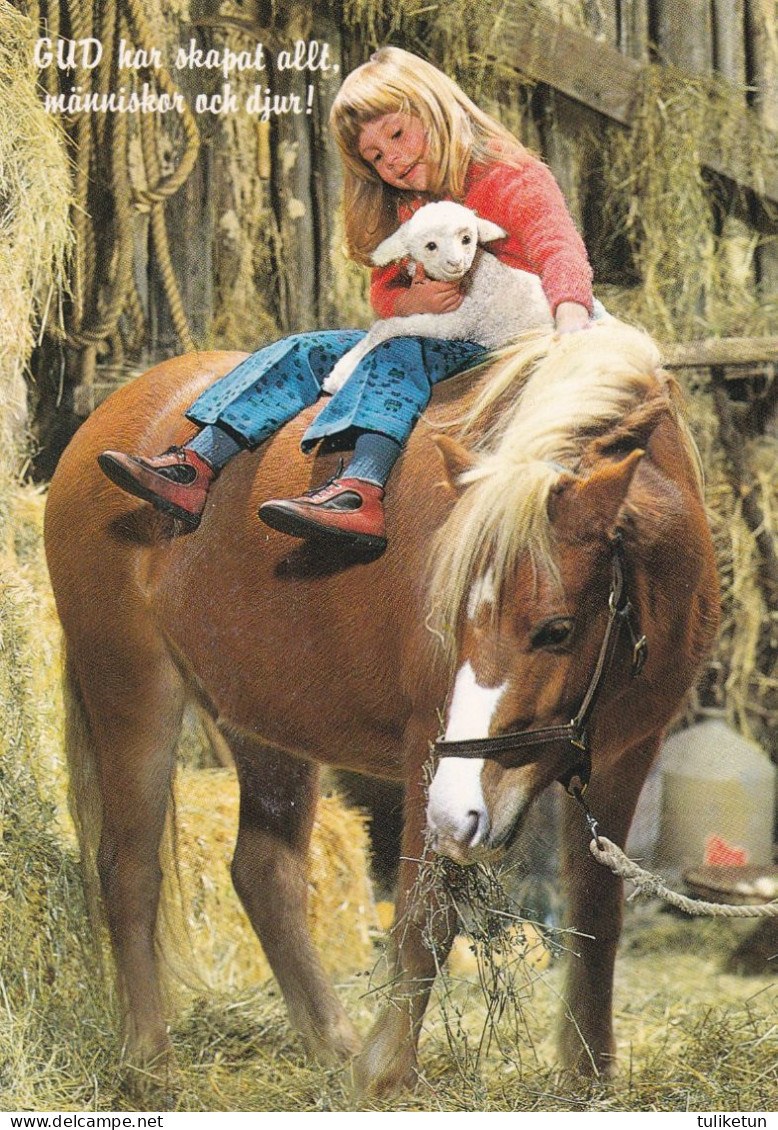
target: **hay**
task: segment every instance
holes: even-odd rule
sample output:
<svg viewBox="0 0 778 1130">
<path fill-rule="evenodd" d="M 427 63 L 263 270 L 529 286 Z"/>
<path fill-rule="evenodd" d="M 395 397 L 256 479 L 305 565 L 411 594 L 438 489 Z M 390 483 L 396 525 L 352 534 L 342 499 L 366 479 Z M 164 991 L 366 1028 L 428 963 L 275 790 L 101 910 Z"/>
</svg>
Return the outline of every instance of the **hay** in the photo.
<svg viewBox="0 0 778 1130">
<path fill-rule="evenodd" d="M 0 992 L 0 1101 L 5 1109 L 34 1108 L 39 1093 L 47 1093 L 52 1109 L 68 1105 L 92 1072 L 90 1040 L 69 1050 L 60 1045 L 63 1033 L 72 1032 L 75 1040 L 86 1030 L 110 1043 L 113 1020 L 110 1002 L 93 975 L 95 954 L 88 952 L 85 911 L 77 862 L 63 830 L 64 785 L 59 774 L 61 702 L 59 692 L 58 645 L 50 594 L 41 583 L 43 565 L 39 531 L 42 500 L 38 491 L 17 489 L 3 491 L 2 504 L 10 520 L 0 547 L 0 773 Z M 62 1074 L 63 1059 L 71 1059 L 70 1071 Z M 74 1019 L 74 1000 L 77 995 L 80 1007 Z"/>
<path fill-rule="evenodd" d="M 189 930 L 199 971 L 210 985 L 223 990 L 249 987 L 272 977 L 271 970 L 231 884 L 229 869 L 237 834 L 239 797 L 237 781 L 232 771 L 216 769 L 180 772 L 176 783 L 178 840 L 184 901 L 188 909 Z M 310 853 L 308 920 L 312 935 L 329 973 L 343 975 L 367 968 L 371 962 L 372 947 L 371 932 L 378 925 L 368 873 L 368 843 L 366 821 L 359 812 L 347 809 L 337 796 L 328 796 L 319 800 Z"/>
<path fill-rule="evenodd" d="M 730 724 L 746 736 L 761 742 L 768 751 L 778 723 L 778 654 L 774 644 L 775 620 L 760 584 L 759 571 L 760 558 L 754 536 L 743 517 L 741 500 L 736 494 L 727 473 L 726 457 L 719 439 L 719 426 L 709 384 L 696 378 L 687 382 L 689 417 L 705 470 L 706 505 L 716 554 L 722 597 L 722 621 L 715 650 L 703 676 L 693 708 L 719 708 Z M 778 482 L 774 470 L 778 463 L 778 436 L 762 436 L 750 439 L 743 437 L 743 452 L 760 489 L 760 502 L 768 529 L 775 532 L 778 527 Z"/>
<path fill-rule="evenodd" d="M 754 266 L 758 245 L 776 238 L 749 233 L 737 216 L 746 209 L 736 194 L 728 200 L 719 183 L 702 171 L 701 154 L 710 137 L 716 137 L 724 158 L 736 151 L 757 184 L 766 158 L 775 156 L 775 139 L 767 136 L 754 118 L 744 137 L 741 114 L 746 93 L 708 76 L 692 79 L 668 66 L 647 68 L 632 130 L 609 127 L 603 163 L 611 252 L 625 275 L 625 253 L 637 285 L 602 287 L 598 292 L 613 313 L 645 326 L 657 339 L 670 342 L 714 336 L 778 334 L 778 295 L 757 289 Z M 778 721 L 778 684 L 774 642 L 775 624 L 760 584 L 758 546 L 742 514 L 741 501 L 729 480 L 710 380 L 691 373 L 681 376 L 688 399 L 689 422 L 702 455 L 706 478 L 706 498 L 722 587 L 722 624 L 717 646 L 691 710 L 717 708 L 743 733 L 767 744 Z M 760 502 L 770 531 L 778 529 L 777 436 L 751 437 L 743 429 L 745 460 L 760 489 Z"/>
<path fill-rule="evenodd" d="M 65 256 L 70 245 L 69 210 L 69 173 L 63 142 L 54 122 L 43 110 L 36 91 L 36 73 L 32 65 L 32 47 L 37 28 L 5 0 L 0 0 L 0 312 L 0 472 L 16 475 L 27 434 L 27 393 L 23 375 L 41 325 L 58 316 L 58 299 L 65 275 Z"/>
<path fill-rule="evenodd" d="M 602 296 L 613 313 L 644 325 L 662 341 L 693 340 L 710 336 L 771 335 L 778 329 L 778 296 L 758 293 L 753 274 L 753 263 L 760 236 L 731 221 L 737 212 L 734 202 L 725 201 L 703 169 L 701 153 L 714 136 L 724 158 L 736 152 L 757 185 L 766 159 L 776 156 L 776 142 L 752 118 L 750 134 L 744 136 L 742 113 L 746 93 L 712 77 L 692 78 L 666 65 L 646 68 L 633 122 L 629 132 L 611 125 L 602 161 L 610 244 L 628 248 L 639 283 L 636 287 L 604 289 Z"/>
</svg>

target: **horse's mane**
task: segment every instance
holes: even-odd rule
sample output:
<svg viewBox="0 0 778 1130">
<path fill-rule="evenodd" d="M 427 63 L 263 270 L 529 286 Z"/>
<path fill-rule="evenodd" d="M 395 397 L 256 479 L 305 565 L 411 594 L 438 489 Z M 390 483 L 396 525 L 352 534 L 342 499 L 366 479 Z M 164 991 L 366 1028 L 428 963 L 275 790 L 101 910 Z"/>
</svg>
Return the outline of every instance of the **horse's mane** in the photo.
<svg viewBox="0 0 778 1130">
<path fill-rule="evenodd" d="M 451 643 L 473 582 L 488 566 L 496 594 L 494 608 L 500 607 L 502 590 L 522 551 L 530 551 L 535 565 L 556 576 L 553 533 L 548 512 L 549 496 L 564 474 L 579 471 L 584 453 L 595 437 L 607 435 L 641 404 L 661 397 L 677 422 L 684 445 L 699 472 L 695 445 L 680 414 L 680 395 L 673 379 L 661 370 L 659 350 L 648 334 L 611 319 L 588 332 L 557 336 L 547 332 L 529 334 L 503 351 L 488 371 L 469 410 L 455 425 L 476 460 L 458 479 L 465 489 L 434 540 L 430 576 L 431 628 Z"/>
</svg>

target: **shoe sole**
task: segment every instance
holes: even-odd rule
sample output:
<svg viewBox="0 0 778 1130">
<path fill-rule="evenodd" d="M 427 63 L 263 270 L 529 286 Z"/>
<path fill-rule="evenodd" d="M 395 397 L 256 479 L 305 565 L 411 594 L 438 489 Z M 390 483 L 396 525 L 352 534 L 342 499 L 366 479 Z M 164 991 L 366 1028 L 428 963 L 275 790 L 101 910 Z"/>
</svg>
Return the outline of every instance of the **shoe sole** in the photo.
<svg viewBox="0 0 778 1130">
<path fill-rule="evenodd" d="M 137 481 L 121 464 L 117 463 L 108 456 L 101 454 L 97 459 L 98 465 L 109 480 L 126 492 L 144 501 L 151 503 L 156 509 L 182 521 L 186 525 L 188 530 L 194 530 L 200 525 L 200 515 L 194 515 L 175 504 L 162 498 L 154 492 Z"/>
<path fill-rule="evenodd" d="M 268 506 L 261 506 L 258 512 L 259 518 L 268 526 L 279 532 L 300 538 L 346 543 L 376 550 L 385 548 L 387 543 L 386 538 L 375 535 L 346 531 L 333 527 L 323 526 L 318 522 L 302 515 Z"/>
</svg>

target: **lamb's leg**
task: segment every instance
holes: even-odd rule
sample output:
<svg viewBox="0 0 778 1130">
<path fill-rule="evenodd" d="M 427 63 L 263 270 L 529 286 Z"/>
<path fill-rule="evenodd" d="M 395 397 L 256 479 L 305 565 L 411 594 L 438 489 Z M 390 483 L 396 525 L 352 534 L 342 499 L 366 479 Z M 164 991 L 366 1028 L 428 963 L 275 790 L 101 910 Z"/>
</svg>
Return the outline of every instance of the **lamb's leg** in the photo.
<svg viewBox="0 0 778 1130">
<path fill-rule="evenodd" d="M 322 384 L 322 388 L 325 393 L 332 395 L 342 387 L 354 371 L 359 363 L 367 354 L 373 346 L 370 342 L 372 330 L 365 338 L 340 358 Z"/>
<path fill-rule="evenodd" d="M 351 375 L 363 357 L 383 341 L 399 337 L 417 337 L 453 339 L 466 337 L 457 311 L 447 314 L 434 314 L 424 313 L 386 319 L 375 323 L 364 339 L 338 361 L 327 378 L 323 381 L 323 391 L 332 394 L 337 392 Z"/>
</svg>

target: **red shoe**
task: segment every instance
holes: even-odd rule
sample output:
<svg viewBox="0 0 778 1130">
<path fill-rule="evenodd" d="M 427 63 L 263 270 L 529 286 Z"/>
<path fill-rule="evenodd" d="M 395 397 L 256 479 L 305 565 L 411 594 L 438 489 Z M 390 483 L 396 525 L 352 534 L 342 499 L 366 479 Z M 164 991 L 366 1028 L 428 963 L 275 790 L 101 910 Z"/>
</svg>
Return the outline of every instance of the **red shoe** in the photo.
<svg viewBox="0 0 778 1130">
<path fill-rule="evenodd" d="M 180 519 L 191 529 L 198 527 L 210 485 L 216 477 L 215 468 L 190 448 L 173 447 L 161 455 L 150 458 L 133 457 L 119 452 L 107 451 L 98 456 L 98 465 L 112 482 L 129 493 L 151 503 L 157 509 Z"/>
<path fill-rule="evenodd" d="M 259 517 L 273 529 L 298 537 L 345 541 L 374 549 L 383 549 L 386 545 L 385 521 L 383 503 L 384 491 L 381 487 L 363 480 L 351 478 L 336 478 L 322 486 L 293 499 L 268 501 L 259 509 Z"/>
</svg>

